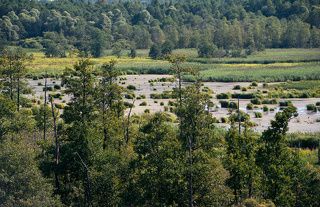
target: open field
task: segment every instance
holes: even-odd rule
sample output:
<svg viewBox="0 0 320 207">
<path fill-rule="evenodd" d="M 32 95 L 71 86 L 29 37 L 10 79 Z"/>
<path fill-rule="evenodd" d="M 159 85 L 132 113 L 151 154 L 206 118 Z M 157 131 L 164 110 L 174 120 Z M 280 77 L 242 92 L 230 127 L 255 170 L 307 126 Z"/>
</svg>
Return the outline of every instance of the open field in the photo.
<svg viewBox="0 0 320 207">
<path fill-rule="evenodd" d="M 212 63 L 211 59 L 202 58 L 201 61 L 192 62 L 190 58 L 184 65 L 194 68 L 200 71 L 200 78 L 204 81 L 215 81 L 226 82 L 241 81 L 280 82 L 290 80 L 316 80 L 320 79 L 320 49 L 270 49 L 250 56 L 246 58 L 222 58 L 216 63 Z M 155 60 L 148 58 L 145 50 L 142 50 L 137 53 L 142 55 L 134 59 L 127 57 L 122 57 L 118 58 L 114 56 L 108 56 L 90 59 L 98 66 L 113 59 L 117 60 L 117 66 L 123 73 L 130 74 L 170 74 L 170 63 L 164 60 Z M 35 75 L 41 74 L 46 71 L 50 74 L 61 74 L 66 67 L 71 67 L 79 58 L 75 57 L 59 58 L 46 58 L 42 52 L 32 52 L 34 59 L 28 66 L 29 73 Z M 195 49 L 180 49 L 173 52 L 175 54 L 184 55 L 188 57 L 193 57 L 197 54 Z M 260 63 L 259 60 L 265 60 L 267 61 L 274 60 L 274 62 L 268 64 Z M 185 76 L 185 80 L 192 81 L 191 77 Z"/>
<path fill-rule="evenodd" d="M 200 72 L 200 76 L 203 81 L 220 81 L 224 82 L 245 81 L 275 82 L 279 82 L 291 80 L 295 81 L 302 80 L 316 80 L 320 79 L 320 62 L 315 62 L 311 63 L 285 63 L 263 64 L 208 64 L 202 65 L 202 69 Z M 192 77 L 186 77 L 187 80 L 192 80 Z"/>
<path fill-rule="evenodd" d="M 293 49 L 266 49 L 265 51 L 257 52 L 245 58 L 209 58 L 205 59 L 201 58 L 190 58 L 189 60 L 190 62 L 211 63 L 227 63 L 231 64 L 240 63 L 255 63 L 264 64 L 290 62 L 311 62 L 316 61 L 316 62 L 320 61 L 320 48 L 308 49 L 298 48 L 300 49 L 291 48 Z"/>
</svg>

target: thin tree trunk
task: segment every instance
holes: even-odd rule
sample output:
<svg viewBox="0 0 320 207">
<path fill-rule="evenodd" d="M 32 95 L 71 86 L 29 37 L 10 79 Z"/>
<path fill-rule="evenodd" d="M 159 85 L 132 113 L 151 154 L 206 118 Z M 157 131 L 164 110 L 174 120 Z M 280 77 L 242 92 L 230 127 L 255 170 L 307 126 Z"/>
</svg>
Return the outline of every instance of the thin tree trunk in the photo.
<svg viewBox="0 0 320 207">
<path fill-rule="evenodd" d="M 241 123 L 240 108 L 240 100 L 238 95 L 238 118 L 239 132 L 239 138 L 241 135 Z"/>
<path fill-rule="evenodd" d="M 127 123 L 125 134 L 125 139 L 127 145 L 129 141 L 129 134 L 130 120 L 132 109 L 134 105 L 135 101 L 135 99 L 132 104 L 132 108 L 131 106 L 128 114 Z"/>
<path fill-rule="evenodd" d="M 102 110 L 103 114 L 102 117 L 103 121 L 102 119 L 103 127 L 103 133 L 104 137 L 103 142 L 103 149 L 106 149 L 107 143 L 107 130 L 105 124 L 106 126 L 106 122 L 105 118 L 106 120 L 105 116 L 106 112 L 105 105 L 105 99 L 103 102 L 103 106 Z"/>
<path fill-rule="evenodd" d="M 78 155 L 78 156 L 85 171 L 85 193 L 84 191 L 85 201 L 84 206 L 94 206 L 92 205 L 91 196 L 91 183 L 89 175 L 89 170 L 87 166 L 82 159 L 78 152 L 75 153 Z"/>
<path fill-rule="evenodd" d="M 19 112 L 20 108 L 20 77 L 18 77 L 17 80 L 17 85 L 18 83 L 17 88 L 17 109 Z"/>
<path fill-rule="evenodd" d="M 192 158 L 193 160 L 192 153 L 192 141 L 190 137 L 189 136 L 188 143 L 189 141 L 188 145 L 189 159 L 189 173 L 188 177 L 189 193 L 189 207 L 193 207 L 193 183 L 192 168 L 193 162 Z"/>
<path fill-rule="evenodd" d="M 44 123 L 43 126 L 43 139 L 46 140 L 46 130 L 47 120 L 46 113 L 47 97 L 47 72 L 45 75 L 45 79 L 44 94 L 44 108 L 43 123 Z M 52 100 L 51 101 L 52 103 Z"/>
<path fill-rule="evenodd" d="M 60 191 L 60 187 L 59 182 L 57 170 L 59 164 L 59 160 L 60 152 L 58 138 L 57 130 L 56 119 L 55 113 L 54 111 L 53 98 L 51 98 L 50 101 L 51 105 L 51 109 L 53 120 L 54 133 L 55 143 L 55 162 L 56 166 L 55 173 L 55 182 L 56 188 L 58 192 Z"/>
<path fill-rule="evenodd" d="M 10 80 L 10 84 L 9 82 L 10 86 L 9 85 L 10 88 L 10 99 L 13 100 L 13 79 L 12 74 L 10 74 L 9 78 Z"/>
</svg>

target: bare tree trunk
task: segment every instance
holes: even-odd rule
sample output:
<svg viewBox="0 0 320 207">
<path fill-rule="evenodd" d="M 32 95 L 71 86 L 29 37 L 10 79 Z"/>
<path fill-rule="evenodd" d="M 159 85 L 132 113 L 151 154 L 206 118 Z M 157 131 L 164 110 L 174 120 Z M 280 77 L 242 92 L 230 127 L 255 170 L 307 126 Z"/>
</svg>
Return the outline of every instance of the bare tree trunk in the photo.
<svg viewBox="0 0 320 207">
<path fill-rule="evenodd" d="M 47 72 L 45 75 L 45 79 L 44 94 L 44 107 L 43 111 L 44 110 L 43 121 L 44 125 L 43 123 L 43 139 L 46 140 L 46 128 L 47 120 L 46 113 L 47 97 Z M 52 100 L 51 101 L 52 103 Z"/>
<path fill-rule="evenodd" d="M 58 192 L 60 191 L 60 187 L 59 182 L 57 170 L 59 163 L 60 152 L 58 138 L 57 130 L 56 119 L 55 113 L 54 111 L 53 98 L 51 98 L 50 101 L 51 105 L 51 109 L 53 120 L 54 133 L 55 143 L 55 159 L 56 169 L 54 175 L 55 173 L 55 182 L 56 188 Z"/>
<path fill-rule="evenodd" d="M 91 196 L 91 183 L 89 175 L 89 170 L 87 166 L 82 159 L 78 152 L 75 153 L 78 155 L 78 156 L 85 171 L 85 193 L 84 191 L 85 201 L 84 206 L 94 206 L 92 205 Z"/>
<path fill-rule="evenodd" d="M 189 173 L 188 177 L 189 193 L 189 207 L 193 207 L 193 180 L 192 169 L 193 171 L 192 167 L 193 163 L 192 150 L 192 141 L 190 137 L 188 139 L 188 146 L 189 150 L 188 148 L 189 156 Z"/>
<path fill-rule="evenodd" d="M 238 95 L 238 118 L 239 132 L 239 138 L 241 135 L 241 123 L 240 108 L 240 99 Z"/>
<path fill-rule="evenodd" d="M 9 85 L 10 88 L 10 99 L 13 100 L 13 79 L 12 74 L 10 74 L 9 78 L 10 80 L 10 84 L 9 82 L 10 86 Z"/>
<path fill-rule="evenodd" d="M 106 120 L 105 116 L 106 112 L 105 105 L 105 99 L 103 102 L 102 112 L 103 112 L 102 118 L 103 120 L 102 119 L 103 127 L 103 133 L 104 137 L 103 142 L 103 149 L 106 149 L 107 143 L 107 130 L 105 124 L 106 126 L 106 122 L 105 118 Z"/>
<path fill-rule="evenodd" d="M 131 107 L 130 108 L 127 119 L 127 125 L 125 129 L 125 139 L 127 145 L 129 141 L 129 134 L 130 120 L 132 109 L 134 105 L 135 101 L 136 100 L 134 100 Z"/>
<path fill-rule="evenodd" d="M 17 88 L 17 109 L 19 112 L 20 108 L 20 77 L 18 77 L 17 80 L 17 85 L 18 83 Z"/>
</svg>

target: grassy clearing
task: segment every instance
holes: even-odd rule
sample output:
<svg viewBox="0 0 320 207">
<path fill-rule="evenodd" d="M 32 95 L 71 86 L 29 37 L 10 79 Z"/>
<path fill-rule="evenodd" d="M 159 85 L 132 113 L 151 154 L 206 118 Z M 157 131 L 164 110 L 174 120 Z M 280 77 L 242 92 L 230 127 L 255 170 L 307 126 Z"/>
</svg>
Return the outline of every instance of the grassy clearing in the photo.
<svg viewBox="0 0 320 207">
<path fill-rule="evenodd" d="M 133 73 L 144 73 L 145 71 L 157 73 L 164 73 L 168 71 L 162 71 L 170 68 L 170 64 L 167 61 L 155 60 L 143 57 L 139 57 L 132 59 L 133 58 L 124 57 L 118 58 L 114 56 L 107 56 L 100 58 L 92 58 L 91 60 L 98 66 L 107 62 L 113 59 L 117 61 L 117 67 L 126 72 Z M 76 57 L 58 58 L 46 58 L 43 53 L 37 52 L 33 52 L 34 60 L 28 65 L 28 69 L 29 73 L 34 74 L 44 73 L 46 71 L 52 74 L 61 74 L 66 67 L 71 67 L 80 59 Z"/>
<path fill-rule="evenodd" d="M 290 80 L 294 81 L 307 80 L 320 80 L 320 62 L 315 62 L 313 63 L 298 63 L 290 64 L 286 63 L 282 65 L 278 63 L 274 64 L 253 64 L 255 65 L 247 64 L 238 64 L 234 65 L 222 64 L 204 64 L 200 65 L 200 76 L 203 81 L 211 81 L 234 82 L 240 81 L 245 82 L 249 81 L 270 82 L 282 82 Z M 190 76 L 186 76 L 186 80 L 192 81 L 194 79 Z"/>
<path fill-rule="evenodd" d="M 224 82 L 247 81 L 284 82 L 290 80 L 294 81 L 307 80 L 320 80 L 320 59 L 317 63 L 313 61 L 309 62 L 305 60 L 315 60 L 316 57 L 320 58 L 320 49 L 275 49 L 262 52 L 244 59 L 248 61 L 253 60 L 269 60 L 267 59 L 282 60 L 278 62 L 266 64 L 244 62 L 236 63 L 226 63 L 222 61 L 218 63 L 187 62 L 185 65 L 200 70 L 200 76 L 203 81 L 220 81 Z M 132 74 L 169 74 L 170 65 L 167 61 L 159 60 L 152 60 L 146 56 L 146 50 L 139 50 L 140 56 L 134 59 L 127 57 L 118 58 L 114 56 L 107 56 L 100 58 L 92 58 L 91 60 L 98 66 L 113 59 L 118 61 L 117 67 L 125 73 Z M 76 57 L 58 58 L 46 58 L 43 53 L 32 51 L 35 59 L 28 65 L 29 73 L 34 74 L 40 74 L 46 72 L 53 74 L 61 74 L 66 67 L 71 67 L 80 59 Z M 184 54 L 191 57 L 196 55 L 196 49 L 182 49 L 174 51 L 174 54 Z M 289 59 L 301 60 L 303 62 L 280 62 Z M 185 76 L 186 81 L 192 81 L 193 77 Z M 212 59 L 201 59 L 207 61 Z"/>
<path fill-rule="evenodd" d="M 267 49 L 264 51 L 253 54 L 245 58 L 210 58 L 206 59 L 200 58 L 189 58 L 189 62 L 197 62 L 206 64 L 221 63 L 235 64 L 240 63 L 256 63 L 261 64 L 280 63 L 284 63 L 305 62 L 309 62 L 320 61 L 320 48 L 314 49 L 304 49 L 298 48 L 300 49 Z"/>
</svg>

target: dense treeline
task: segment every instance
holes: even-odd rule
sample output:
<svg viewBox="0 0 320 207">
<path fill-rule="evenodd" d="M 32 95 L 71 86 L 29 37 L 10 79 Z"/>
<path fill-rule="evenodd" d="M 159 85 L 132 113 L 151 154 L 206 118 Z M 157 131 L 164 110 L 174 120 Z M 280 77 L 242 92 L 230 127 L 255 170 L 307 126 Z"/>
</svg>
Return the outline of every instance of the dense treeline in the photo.
<svg viewBox="0 0 320 207">
<path fill-rule="evenodd" d="M 249 116 L 234 110 L 229 117 L 231 127 L 227 132 L 215 126 L 216 120 L 207 110 L 210 103 L 210 95 L 202 91 L 200 81 L 185 87 L 181 85 L 181 73 L 189 73 L 196 76 L 196 72 L 181 65 L 185 58 L 171 56 L 172 70 L 177 77 L 177 87 L 174 91 L 176 99 L 173 114 L 162 113 L 137 115 L 131 115 L 130 110 L 131 105 L 123 101 L 125 89 L 118 85 L 119 72 L 115 67 L 116 62 L 112 61 L 96 68 L 89 59 L 83 59 L 64 72 L 62 83 L 72 98 L 63 111 L 55 107 L 50 93 L 45 90 L 43 103 L 39 105 L 25 104 L 29 101 L 20 102 L 18 98 L 23 91 L 23 80 L 19 79 L 27 60 L 27 55 L 18 50 L 5 52 L 1 57 L 0 136 L 0 206 L 193 206 L 319 206 L 320 183 L 318 166 L 305 161 L 301 158 L 297 149 L 289 147 L 286 141 L 289 120 L 297 115 L 296 108 L 291 105 L 276 115 L 269 128 L 261 134 L 252 131 Z"/>
<path fill-rule="evenodd" d="M 320 46 L 320 5 L 319 0 L 275 0 L 243 1 L 233 0 L 223 1 L 209 0 L 201 1 L 191 0 L 179 1 L 171 3 L 155 0 L 143 5 L 140 1 L 126 1 L 112 4 L 98 3 L 87 3 L 87 1 L 78 1 L 58 0 L 51 2 L 34 1 L 2 0 L 0 4 L 0 38 L 2 43 L 15 44 L 30 48 L 45 48 L 46 56 L 62 56 L 76 52 L 84 56 L 92 55 L 98 57 L 102 55 L 105 49 L 112 49 L 115 54 L 119 55 L 122 49 L 148 49 L 153 45 L 157 48 L 164 47 L 163 51 L 167 53 L 174 48 L 199 48 L 199 57 L 218 56 L 241 56 L 245 47 L 247 53 L 265 48 L 316 47 Z"/>
</svg>

